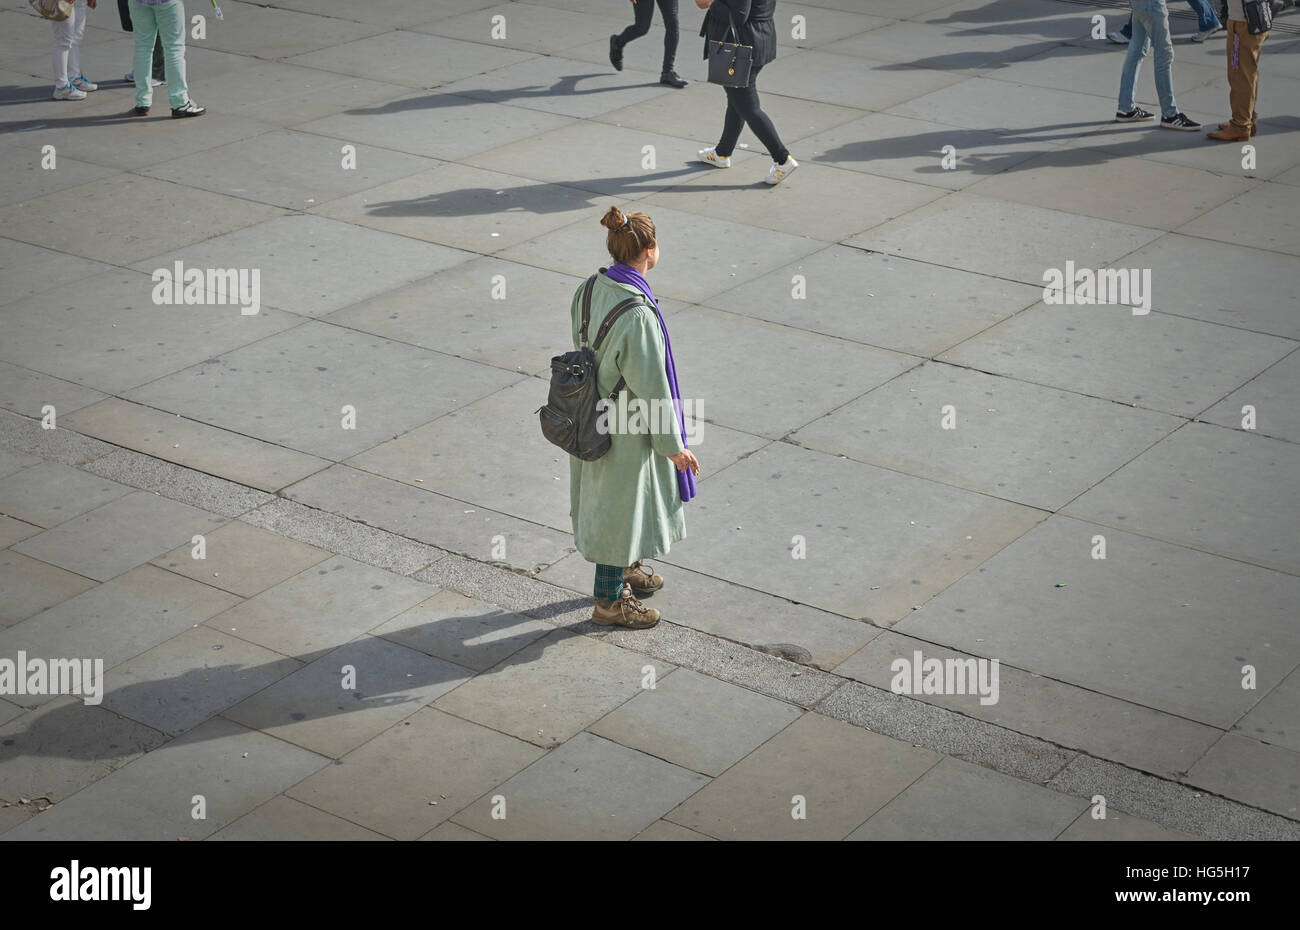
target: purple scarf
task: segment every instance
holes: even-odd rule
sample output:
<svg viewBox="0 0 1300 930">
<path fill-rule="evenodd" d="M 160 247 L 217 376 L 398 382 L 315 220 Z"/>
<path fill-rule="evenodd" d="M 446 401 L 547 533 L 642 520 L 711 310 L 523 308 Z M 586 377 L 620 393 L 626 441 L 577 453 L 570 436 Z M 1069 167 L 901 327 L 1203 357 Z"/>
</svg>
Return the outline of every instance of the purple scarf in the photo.
<svg viewBox="0 0 1300 930">
<path fill-rule="evenodd" d="M 607 269 L 601 269 L 602 273 L 614 281 L 636 287 L 649 298 L 655 309 L 664 339 L 666 350 L 666 371 L 683 446 L 688 449 L 678 382 L 671 345 L 666 325 L 650 286 L 641 273 L 632 267 L 621 263 L 616 263 Z M 676 474 L 680 494 L 684 503 L 696 496 L 697 490 L 694 476 L 688 467 L 686 471 L 678 470 Z"/>
</svg>

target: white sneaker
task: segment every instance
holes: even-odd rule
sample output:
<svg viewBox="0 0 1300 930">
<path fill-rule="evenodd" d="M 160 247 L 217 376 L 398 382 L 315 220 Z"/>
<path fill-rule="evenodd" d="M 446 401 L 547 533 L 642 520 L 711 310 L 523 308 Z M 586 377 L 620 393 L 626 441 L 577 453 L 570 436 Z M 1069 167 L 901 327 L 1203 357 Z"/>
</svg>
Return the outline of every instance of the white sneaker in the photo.
<svg viewBox="0 0 1300 930">
<path fill-rule="evenodd" d="M 98 90 L 98 84 L 89 81 L 83 74 L 72 79 L 71 83 L 75 88 L 84 92 L 92 92 Z"/>
<path fill-rule="evenodd" d="M 1111 42 L 1115 44 L 1126 45 L 1130 43 L 1130 39 L 1122 34 L 1119 30 L 1108 33 L 1108 37 Z"/>
<path fill-rule="evenodd" d="M 785 163 L 780 165 L 773 163 L 765 182 L 771 185 L 778 184 L 791 174 L 794 170 L 798 168 L 798 162 L 789 154 Z"/>
<path fill-rule="evenodd" d="M 129 83 L 134 83 L 134 73 L 133 72 L 127 72 L 124 76 L 124 80 Z M 165 82 L 151 78 L 150 85 L 155 87 L 160 86 Z"/>
<path fill-rule="evenodd" d="M 1195 43 L 1203 43 L 1211 36 L 1217 32 L 1223 27 L 1220 26 L 1216 26 L 1210 29 L 1198 32 L 1191 37 L 1191 41 Z"/>
<path fill-rule="evenodd" d="M 698 152 L 698 160 L 720 168 L 728 168 L 731 164 L 731 158 L 716 155 L 716 146 L 702 150 Z"/>
<path fill-rule="evenodd" d="M 56 100 L 84 100 L 88 95 L 70 83 L 62 87 L 56 87 L 53 93 L 52 98 Z"/>
</svg>

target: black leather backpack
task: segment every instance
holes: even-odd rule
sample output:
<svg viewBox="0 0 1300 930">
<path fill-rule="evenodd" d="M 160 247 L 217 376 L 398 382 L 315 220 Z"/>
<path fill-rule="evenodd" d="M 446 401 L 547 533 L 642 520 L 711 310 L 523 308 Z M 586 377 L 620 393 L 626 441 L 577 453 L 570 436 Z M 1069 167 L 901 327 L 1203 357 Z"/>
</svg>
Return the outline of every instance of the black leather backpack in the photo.
<svg viewBox="0 0 1300 930">
<path fill-rule="evenodd" d="M 595 461 L 610 449 L 610 434 L 596 429 L 599 415 L 597 388 L 597 369 L 595 353 L 619 316 L 627 310 L 645 302 L 641 297 L 627 298 L 611 309 L 600 326 L 592 346 L 588 346 L 591 295 L 597 278 L 595 274 L 587 279 L 582 292 L 581 347 L 552 358 L 550 387 L 547 404 L 537 410 L 543 435 L 548 441 L 584 461 Z M 627 384 L 621 376 L 608 398 L 613 402 Z"/>
</svg>

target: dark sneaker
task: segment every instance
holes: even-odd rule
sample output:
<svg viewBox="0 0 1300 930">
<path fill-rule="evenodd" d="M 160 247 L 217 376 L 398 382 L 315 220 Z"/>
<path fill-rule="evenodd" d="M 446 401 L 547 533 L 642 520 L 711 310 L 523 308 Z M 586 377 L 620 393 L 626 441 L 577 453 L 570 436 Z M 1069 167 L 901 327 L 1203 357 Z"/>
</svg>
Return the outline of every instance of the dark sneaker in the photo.
<svg viewBox="0 0 1300 930">
<path fill-rule="evenodd" d="M 620 71 L 623 69 L 623 50 L 617 35 L 611 35 L 609 42 L 609 58 L 615 70 Z"/>
<path fill-rule="evenodd" d="M 1149 120 L 1154 118 L 1154 114 L 1137 106 L 1126 112 L 1116 111 L 1115 122 L 1132 122 Z"/>
<path fill-rule="evenodd" d="M 1164 128 L 1185 131 L 1198 131 L 1202 128 L 1200 124 L 1192 120 L 1180 111 L 1171 117 L 1162 117 L 1161 122 L 1161 127 Z"/>
<path fill-rule="evenodd" d="M 137 106 L 133 108 L 133 115 L 141 117 L 150 115 L 150 107 L 146 106 Z"/>
<path fill-rule="evenodd" d="M 685 88 L 689 83 L 677 75 L 675 71 L 669 71 L 661 73 L 660 83 L 666 85 L 678 88 Z"/>
<path fill-rule="evenodd" d="M 197 105 L 191 100 L 185 103 L 182 107 L 177 108 L 173 108 L 171 112 L 172 118 L 177 118 L 194 117 L 199 116 L 206 112 L 206 108 Z"/>
</svg>

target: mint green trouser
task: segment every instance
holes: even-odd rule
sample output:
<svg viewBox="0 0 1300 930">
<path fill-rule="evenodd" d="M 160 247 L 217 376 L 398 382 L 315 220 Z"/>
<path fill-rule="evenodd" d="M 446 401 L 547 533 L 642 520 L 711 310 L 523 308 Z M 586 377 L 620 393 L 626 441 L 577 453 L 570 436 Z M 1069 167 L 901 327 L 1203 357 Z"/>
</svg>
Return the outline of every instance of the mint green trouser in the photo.
<svg viewBox="0 0 1300 930">
<path fill-rule="evenodd" d="M 152 100 L 152 89 L 150 82 L 152 55 L 156 37 L 160 37 L 163 46 L 165 75 L 170 106 L 174 109 L 181 107 L 189 100 L 185 74 L 185 12 L 182 0 L 176 0 L 160 5 L 150 5 L 131 0 L 130 8 L 134 39 L 135 106 L 150 107 Z"/>
</svg>

